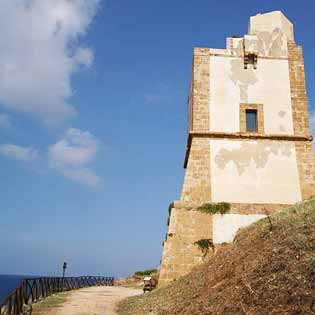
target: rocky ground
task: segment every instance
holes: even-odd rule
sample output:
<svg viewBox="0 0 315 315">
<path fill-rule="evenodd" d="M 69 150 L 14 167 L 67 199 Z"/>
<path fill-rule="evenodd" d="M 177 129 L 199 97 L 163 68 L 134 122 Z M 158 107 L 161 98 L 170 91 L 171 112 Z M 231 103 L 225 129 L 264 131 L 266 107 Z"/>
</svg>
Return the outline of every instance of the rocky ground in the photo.
<svg viewBox="0 0 315 315">
<path fill-rule="evenodd" d="M 174 315 L 178 314 L 187 315 L 207 314 L 222 315 L 315 315 L 315 200 L 311 200 L 305 203 L 298 205 L 271 217 L 271 224 L 267 218 L 241 231 L 233 243 L 220 250 L 203 265 L 197 268 L 191 273 L 168 286 L 138 297 L 129 298 L 121 302 L 119 306 L 119 315 Z"/>
</svg>

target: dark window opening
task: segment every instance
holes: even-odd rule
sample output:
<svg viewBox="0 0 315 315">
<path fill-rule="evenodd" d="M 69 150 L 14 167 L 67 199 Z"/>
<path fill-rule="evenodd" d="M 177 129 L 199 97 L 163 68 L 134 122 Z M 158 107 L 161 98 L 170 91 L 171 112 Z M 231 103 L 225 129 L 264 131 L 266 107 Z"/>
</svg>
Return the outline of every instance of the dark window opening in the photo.
<svg viewBox="0 0 315 315">
<path fill-rule="evenodd" d="M 248 67 L 248 65 L 253 65 L 251 66 L 255 69 L 257 69 L 257 64 L 258 56 L 254 54 L 249 54 L 245 56 L 244 63 L 244 68 L 247 69 Z"/>
<path fill-rule="evenodd" d="M 246 110 L 246 131 L 249 132 L 257 132 L 257 110 Z"/>
<path fill-rule="evenodd" d="M 249 54 L 248 57 L 248 64 L 254 65 L 256 60 L 255 61 L 256 57 L 254 54 Z"/>
</svg>

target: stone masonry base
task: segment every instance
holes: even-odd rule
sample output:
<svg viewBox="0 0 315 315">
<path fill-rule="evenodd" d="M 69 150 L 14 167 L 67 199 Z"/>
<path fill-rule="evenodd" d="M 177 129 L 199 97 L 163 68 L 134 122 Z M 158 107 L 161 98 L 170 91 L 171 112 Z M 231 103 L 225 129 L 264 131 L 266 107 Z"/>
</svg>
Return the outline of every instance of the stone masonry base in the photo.
<svg viewBox="0 0 315 315">
<path fill-rule="evenodd" d="M 201 205 L 188 204 L 184 202 L 176 201 L 171 211 L 167 236 L 163 246 L 163 254 L 160 272 L 159 286 L 163 286 L 190 272 L 196 265 L 201 264 L 204 260 L 203 254 L 200 250 L 194 243 L 201 239 L 212 239 L 212 219 L 211 215 L 202 213 L 195 209 Z M 231 209 L 229 213 L 242 214 L 266 214 L 266 211 L 271 214 L 289 207 L 291 205 L 275 204 L 232 204 Z"/>
</svg>

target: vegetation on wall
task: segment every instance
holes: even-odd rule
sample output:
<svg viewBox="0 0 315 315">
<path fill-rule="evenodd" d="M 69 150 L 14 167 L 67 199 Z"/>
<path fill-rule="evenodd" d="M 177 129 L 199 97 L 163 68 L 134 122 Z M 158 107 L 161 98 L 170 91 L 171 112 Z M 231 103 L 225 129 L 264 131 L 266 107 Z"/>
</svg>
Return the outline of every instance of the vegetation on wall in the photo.
<svg viewBox="0 0 315 315">
<path fill-rule="evenodd" d="M 212 239 L 202 239 L 197 241 L 193 244 L 197 245 L 205 257 L 207 255 L 211 247 L 214 251 L 215 247 Z"/>
<path fill-rule="evenodd" d="M 155 273 L 157 273 L 157 269 L 146 269 L 148 270 L 140 271 L 136 271 L 134 274 L 134 276 L 138 277 L 149 276 Z"/>
<path fill-rule="evenodd" d="M 204 213 L 213 215 L 214 214 L 225 214 L 229 212 L 231 208 L 231 204 L 225 202 L 221 202 L 219 203 L 206 203 L 201 206 L 197 208 L 197 210 Z"/>
</svg>

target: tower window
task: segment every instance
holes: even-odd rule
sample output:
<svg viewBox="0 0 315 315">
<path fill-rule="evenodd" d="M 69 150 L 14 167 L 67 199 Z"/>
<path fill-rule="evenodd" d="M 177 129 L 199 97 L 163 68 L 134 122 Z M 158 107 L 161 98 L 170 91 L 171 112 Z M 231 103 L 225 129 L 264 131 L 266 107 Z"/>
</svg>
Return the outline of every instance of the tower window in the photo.
<svg viewBox="0 0 315 315">
<path fill-rule="evenodd" d="M 251 66 L 255 69 L 257 69 L 257 64 L 258 56 L 255 54 L 247 54 L 246 56 L 245 54 L 244 61 L 244 69 L 247 69 L 248 67 L 248 65 L 253 65 Z"/>
<path fill-rule="evenodd" d="M 255 133 L 264 134 L 264 113 L 263 104 L 249 103 L 240 103 L 240 132 L 243 133 Z"/>
<path fill-rule="evenodd" d="M 256 132 L 258 131 L 257 126 L 257 110 L 255 110 L 249 109 L 251 110 L 246 110 L 246 131 L 249 132 Z"/>
</svg>

